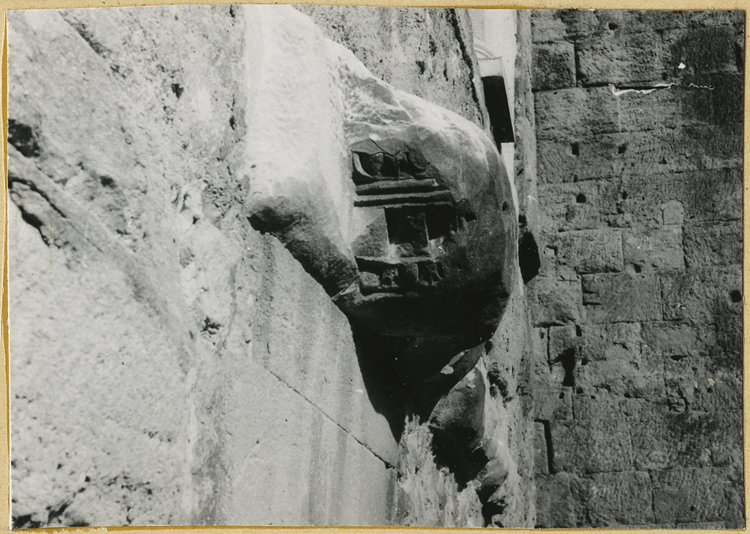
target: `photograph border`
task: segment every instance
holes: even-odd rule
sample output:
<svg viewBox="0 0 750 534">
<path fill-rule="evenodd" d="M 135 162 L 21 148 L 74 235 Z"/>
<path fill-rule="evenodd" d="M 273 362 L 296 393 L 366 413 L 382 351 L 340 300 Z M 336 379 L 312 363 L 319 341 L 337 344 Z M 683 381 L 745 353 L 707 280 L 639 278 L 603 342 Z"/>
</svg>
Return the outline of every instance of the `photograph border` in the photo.
<svg viewBox="0 0 750 534">
<path fill-rule="evenodd" d="M 2 338 L 5 360 L 0 381 L 3 388 L 2 437 L 6 446 L 0 449 L 0 483 L 5 491 L 0 497 L 0 534 L 11 531 L 10 500 L 10 423 L 8 307 L 8 254 L 7 119 L 8 115 L 7 10 L 121 7 L 171 5 L 289 4 L 455 8 L 554 9 L 566 8 L 600 10 L 745 10 L 745 44 L 750 43 L 750 29 L 748 25 L 749 0 L 641 0 L 459 0 L 297 0 L 262 0 L 253 2 L 221 0 L 0 0 L 0 38 L 2 42 L 2 106 L 1 117 L 5 141 L 3 145 L 4 156 L 0 163 L 5 179 L 2 184 L 2 201 L 0 207 L 3 229 L 0 233 L 0 249 L 2 253 Z M 335 534 L 365 530 L 384 534 L 450 531 L 473 531 L 485 529 L 455 528 L 387 527 L 288 527 L 177 526 L 173 527 L 79 527 L 23 529 L 27 532 L 93 532 L 124 531 L 144 533 L 168 530 L 186 534 L 191 532 L 233 534 L 254 534 L 272 530 L 276 532 L 325 531 Z M 747 407 L 750 403 L 750 386 L 748 379 L 748 363 L 744 357 L 749 345 L 748 303 L 745 297 L 743 301 L 743 453 L 745 500 L 745 517 L 750 519 L 748 497 L 748 474 L 750 470 L 750 458 L 747 441 L 748 419 Z M 745 274 L 750 267 L 747 214 L 750 202 L 745 192 L 750 190 L 750 165 L 746 148 L 743 158 L 743 293 L 750 296 L 750 281 Z M 632 529 L 597 528 L 593 529 L 543 529 L 549 532 L 632 532 Z M 744 107 L 743 122 L 747 125 L 750 108 L 749 76 L 745 76 Z M 746 126 L 743 133 L 743 148 L 750 145 L 750 132 Z M 707 532 L 703 530 L 674 529 L 669 532 Z M 502 530 L 531 532 L 535 529 L 509 529 Z M 750 60 L 746 53 L 744 60 L 747 73 Z M 643 532 L 663 532 L 654 528 Z"/>
</svg>

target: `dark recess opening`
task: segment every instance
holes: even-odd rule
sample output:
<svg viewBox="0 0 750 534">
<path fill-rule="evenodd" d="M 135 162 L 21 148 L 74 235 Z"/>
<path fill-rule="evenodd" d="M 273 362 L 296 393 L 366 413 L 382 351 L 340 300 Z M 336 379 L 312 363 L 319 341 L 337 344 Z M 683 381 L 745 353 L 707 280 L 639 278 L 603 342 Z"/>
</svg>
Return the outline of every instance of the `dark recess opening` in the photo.
<svg viewBox="0 0 750 534">
<path fill-rule="evenodd" d="M 494 140 L 498 148 L 500 148 L 501 143 L 511 143 L 515 141 L 512 123 L 512 109 L 509 103 L 504 78 L 496 75 L 483 77 L 482 80 L 486 104 Z"/>
<path fill-rule="evenodd" d="M 518 248 L 519 265 L 524 284 L 526 284 L 539 274 L 541 266 L 541 261 L 538 246 L 532 233 L 528 231 L 523 231 L 522 235 L 519 237 Z"/>
<path fill-rule="evenodd" d="M 576 348 L 569 348 L 564 350 L 560 356 L 555 361 L 555 363 L 560 363 L 565 371 L 565 374 L 562 385 L 565 387 L 575 387 L 574 371 L 576 364 Z"/>
<path fill-rule="evenodd" d="M 586 198 L 585 194 L 581 193 L 579 193 L 576 197 L 576 202 L 580 204 L 585 203 L 587 199 Z"/>
</svg>

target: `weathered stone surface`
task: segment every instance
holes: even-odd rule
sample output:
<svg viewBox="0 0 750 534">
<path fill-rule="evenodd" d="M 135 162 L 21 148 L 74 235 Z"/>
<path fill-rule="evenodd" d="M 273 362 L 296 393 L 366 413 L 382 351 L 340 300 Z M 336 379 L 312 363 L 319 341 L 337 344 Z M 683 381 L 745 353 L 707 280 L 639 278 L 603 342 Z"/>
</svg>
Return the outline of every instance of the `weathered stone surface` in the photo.
<svg viewBox="0 0 750 534">
<path fill-rule="evenodd" d="M 593 473 L 628 470 L 632 468 L 632 454 L 629 423 L 610 417 L 594 420 L 596 421 L 576 422 L 550 422 L 553 452 L 553 472 L 580 473 Z"/>
<path fill-rule="evenodd" d="M 544 276 L 537 276 L 528 286 L 528 297 L 532 303 L 532 322 L 534 326 L 554 324 L 573 323 L 581 322 L 583 310 L 582 306 L 580 282 L 573 280 L 561 280 L 554 277 Z"/>
<path fill-rule="evenodd" d="M 676 359 L 683 357 L 704 355 L 709 347 L 716 344 L 716 335 L 712 328 L 698 325 L 669 322 L 652 322 L 643 324 L 642 329 L 643 343 L 651 350 L 660 356 Z"/>
<path fill-rule="evenodd" d="M 401 445 L 402 469 L 402 481 L 399 487 L 396 510 L 398 525 L 417 526 L 429 525 L 453 527 L 466 525 L 476 527 L 481 526 L 481 504 L 476 494 L 471 487 L 458 491 L 452 474 L 445 469 L 438 467 L 431 453 L 431 435 L 426 427 L 411 423 L 406 429 Z"/>
<path fill-rule="evenodd" d="M 677 469 L 654 472 L 651 476 L 654 493 L 654 508 L 655 516 L 660 518 L 665 522 L 708 522 L 726 520 L 731 524 L 739 526 L 744 522 L 741 516 L 741 495 L 733 490 L 730 481 L 742 475 L 733 468 L 720 469 L 694 468 L 692 469 Z"/>
<path fill-rule="evenodd" d="M 589 513 L 589 520 L 592 526 L 597 526 L 636 525 L 662 519 L 654 514 L 652 503 L 652 492 L 651 481 L 648 473 L 641 471 L 622 473 L 599 473 L 592 476 L 586 487 L 585 498 L 586 508 Z"/>
<path fill-rule="evenodd" d="M 622 235 L 623 261 L 637 272 L 662 269 L 679 270 L 685 270 L 685 260 L 683 248 L 683 232 L 681 227 L 673 226 L 659 230 L 643 229 L 635 229 L 624 231 Z"/>
<path fill-rule="evenodd" d="M 742 204 L 737 192 L 742 182 L 742 173 L 740 169 L 724 169 L 697 173 L 669 174 L 659 174 L 646 177 L 627 177 L 620 181 L 599 182 L 599 199 L 602 212 L 610 224 L 616 226 L 631 226 L 635 220 L 645 225 L 675 224 L 680 222 L 680 211 L 685 220 L 696 222 L 711 221 L 740 220 L 742 216 Z"/>
<path fill-rule="evenodd" d="M 743 11 L 684 11 L 593 10 L 556 9 L 544 9 L 535 12 L 532 21 L 534 43 L 562 40 L 575 40 L 582 37 L 595 36 L 603 40 L 610 39 L 622 33 L 661 32 L 667 30 L 693 28 L 709 28 L 727 25 L 742 26 L 743 20 Z"/>
<path fill-rule="evenodd" d="M 475 123 L 429 106 L 374 79 L 351 54 L 327 39 L 308 17 L 287 6 L 219 6 L 141 9 L 17 12 L 10 19 L 11 63 L 10 178 L 13 243 L 10 255 L 13 444 L 13 510 L 17 526 L 200 524 L 387 524 L 394 520 L 399 454 L 394 419 L 371 368 L 363 363 L 348 320 L 329 298 L 357 278 L 351 242 L 376 219 L 353 217 L 350 142 L 372 126 L 344 125 L 344 115 L 355 121 L 371 116 L 370 104 L 421 126 L 408 131 L 429 156 L 445 150 L 445 135 L 458 139 L 457 152 L 478 156 L 477 164 L 494 177 L 499 155 L 481 130 L 469 61 L 454 52 L 464 46 L 448 13 L 432 29 L 440 59 L 424 67 L 452 87 L 451 101 Z M 515 265 L 515 212 L 510 184 L 484 182 L 472 194 L 470 181 L 456 185 L 462 196 L 504 197 L 489 215 L 508 219 L 510 266 Z M 446 517 L 460 525 L 483 525 L 472 487 L 458 507 L 464 515 Z M 392 74 L 409 90 L 421 79 L 382 55 Z M 373 57 L 382 52 L 353 34 L 350 39 Z M 509 464 L 510 488 L 520 487 L 519 466 Z M 443 472 L 444 490 L 458 492 L 455 480 Z M 528 512 L 516 509 L 504 516 L 511 522 Z M 415 522 L 428 525 L 431 517 L 415 511 Z M 294 255 L 272 236 L 274 232 L 291 244 Z M 426 499 L 436 497 L 434 485 L 425 485 Z M 489 226 L 476 233 L 490 239 Z M 483 475 L 498 478 L 501 468 Z M 514 429 L 524 441 L 521 422 Z M 434 84 L 435 93 L 450 94 Z"/>
<path fill-rule="evenodd" d="M 713 92 L 705 89 L 675 86 L 658 90 L 645 94 L 633 91 L 616 94 L 614 87 L 573 88 L 541 92 L 535 94 L 537 132 L 538 138 L 576 138 L 598 134 L 645 131 L 657 129 L 673 129 L 681 126 L 715 124 Z"/>
<path fill-rule="evenodd" d="M 546 45 L 533 45 L 533 52 L 532 90 L 541 91 L 571 87 L 576 85 L 576 71 L 575 50 L 573 45 L 568 43 L 557 43 Z"/>
<path fill-rule="evenodd" d="M 673 30 L 659 33 L 653 32 L 634 32 L 629 28 L 621 32 L 615 32 L 606 40 L 597 35 L 582 39 L 577 44 L 579 67 L 584 85 L 608 83 L 651 86 L 661 83 L 683 83 L 696 74 L 723 72 L 737 73 L 737 58 L 735 48 L 736 30 L 730 26 Z"/>
<path fill-rule="evenodd" d="M 662 74 L 668 70 L 676 70 L 677 65 L 664 64 L 667 55 L 667 45 L 658 33 L 630 33 L 614 32 L 609 38 L 603 39 L 597 36 L 582 39 L 577 42 L 578 64 L 582 83 L 586 85 L 650 82 L 663 82 Z"/>
<path fill-rule="evenodd" d="M 685 225 L 684 238 L 685 261 L 688 268 L 697 269 L 730 265 L 738 265 L 742 263 L 742 226 L 740 221 L 719 223 L 691 225 Z"/>
<path fill-rule="evenodd" d="M 487 123 L 476 85 L 478 67 L 471 45 L 470 21 L 466 10 L 384 7 L 359 7 L 354 17 L 350 6 L 297 5 L 295 8 L 309 15 L 329 38 L 349 49 L 375 76 L 397 88 L 404 90 L 454 112 L 481 126 Z"/>
<path fill-rule="evenodd" d="M 597 361 L 610 359 L 635 360 L 641 353 L 641 325 L 637 323 L 615 323 L 611 324 L 551 327 L 549 335 L 549 350 L 551 358 L 556 358 L 573 346 L 576 350 L 577 358 L 581 360 Z"/>
<path fill-rule="evenodd" d="M 540 179 L 544 182 L 551 183 L 618 178 L 625 176 L 639 177 L 644 174 L 719 169 L 731 167 L 741 167 L 741 129 L 733 127 L 685 126 L 672 130 L 663 130 L 609 134 L 582 137 L 577 139 L 540 139 L 538 145 Z"/>
<path fill-rule="evenodd" d="M 741 462 L 740 455 L 734 450 L 734 444 L 740 439 L 741 431 L 737 423 L 737 414 L 717 412 L 715 414 L 680 412 L 671 411 L 670 413 L 654 414 L 646 419 L 632 424 L 633 460 L 635 468 L 652 471 L 685 468 L 737 465 Z M 705 383 L 696 388 L 694 376 L 690 375 L 687 385 L 691 390 L 705 387 Z M 731 435 L 726 434 L 727 429 L 731 431 Z"/>
<path fill-rule="evenodd" d="M 623 240 L 619 230 L 602 229 L 559 233 L 554 245 L 556 252 L 556 264 L 572 267 L 577 273 L 582 274 L 613 272 L 620 272 L 623 267 Z"/>
<path fill-rule="evenodd" d="M 547 232 L 556 232 L 597 228 L 602 225 L 599 186 L 596 182 L 580 182 L 578 183 L 550 184 L 538 184 L 539 199 L 544 208 L 541 214 L 541 227 Z"/>
<path fill-rule="evenodd" d="M 662 316 L 661 304 L 659 298 L 659 280 L 655 275 L 616 273 L 608 274 L 586 275 L 582 277 L 582 299 L 588 321 L 594 323 L 660 320 Z"/>
<path fill-rule="evenodd" d="M 548 528 L 563 527 L 581 524 L 583 517 L 579 517 L 578 503 L 580 499 L 581 483 L 577 477 L 569 473 L 561 473 L 545 477 L 541 476 L 537 478 L 538 493 L 537 498 L 537 526 L 541 528 Z"/>
<path fill-rule="evenodd" d="M 661 284 L 664 303 L 664 320 L 682 319 L 697 321 L 713 320 L 716 316 L 741 314 L 741 269 L 738 265 L 730 268 L 693 270 L 687 273 L 673 273 L 660 275 Z"/>
<path fill-rule="evenodd" d="M 543 9 L 534 12 L 532 19 L 532 37 L 534 43 L 560 41 L 593 31 L 598 23 L 598 19 L 595 11 L 587 10 L 577 10 Z"/>
<path fill-rule="evenodd" d="M 532 15 L 532 37 L 537 48 L 557 52 L 575 48 L 576 87 L 538 87 L 535 102 L 543 275 L 563 280 L 581 279 L 583 313 L 577 324 L 547 322 L 548 363 L 535 383 L 543 403 L 537 411 L 552 430 L 553 475 L 538 477 L 539 526 L 660 528 L 743 525 L 742 483 L 733 470 L 741 466 L 741 306 L 743 296 L 738 277 L 741 254 L 742 131 L 737 120 L 742 114 L 743 14 L 732 12 L 545 10 Z M 593 246 L 600 236 L 617 234 L 622 237 L 622 273 L 590 272 L 579 261 L 599 262 L 605 243 Z M 556 410 L 551 395 L 564 388 L 573 392 L 571 411 Z M 592 248 L 585 253 L 564 240 L 586 235 Z M 626 461 L 610 454 L 617 450 L 633 453 Z M 668 484 L 657 483 L 654 477 L 674 474 Z M 688 483 L 713 488 L 689 493 Z M 702 499 L 702 491 L 716 491 L 714 499 Z M 599 451 L 592 445 L 587 429 L 600 445 Z M 575 249 L 574 259 L 560 251 Z M 610 431 L 606 438 L 598 433 L 603 427 Z"/>
<path fill-rule="evenodd" d="M 497 325 L 515 281 L 517 222 L 511 185 L 495 146 L 480 128 L 455 114 L 396 90 L 374 77 L 348 51 L 337 45 L 301 40 L 310 58 L 278 52 L 284 64 L 296 65 L 309 75 L 296 79 L 286 73 L 282 81 L 275 63 L 264 63 L 259 78 L 268 84 L 280 83 L 293 93 L 303 91 L 301 85 L 315 79 L 322 89 L 310 92 L 307 100 L 283 98 L 268 89 L 259 93 L 269 101 L 255 108 L 257 124 L 278 120 L 299 125 L 295 144 L 269 137 L 259 128 L 248 129 L 242 172 L 254 177 L 245 205 L 254 228 L 277 236 L 352 320 L 356 331 L 386 338 L 397 354 L 392 358 L 405 374 L 437 373 L 454 354 L 489 339 Z M 355 153 L 354 185 L 347 180 L 348 158 L 339 147 L 317 156 L 319 168 L 305 168 L 322 148 L 304 145 L 301 140 L 314 134 L 308 129 L 319 125 L 307 119 L 309 109 L 328 109 L 328 115 L 340 117 L 333 129 Z M 435 191 L 413 190 L 402 175 L 412 156 L 403 158 L 395 176 L 364 170 L 362 160 L 397 154 L 418 154 L 426 175 L 410 175 L 413 182 L 434 182 Z M 390 244 L 387 254 L 373 258 L 364 256 L 362 249 L 351 249 L 351 241 L 372 231 L 373 211 L 358 209 L 365 204 L 385 210 Z M 341 108 L 335 108 L 323 89 L 329 87 L 329 76 L 336 80 Z M 377 185 L 397 188 L 378 196 L 363 188 Z M 279 43 L 293 38 L 281 32 L 273 50 L 286 50 Z M 454 313 L 446 314 L 441 303 L 451 301 Z M 332 173 L 339 180 L 332 186 L 328 177 Z M 316 79 L 312 69 L 322 71 Z M 373 148 L 362 148 L 365 141 Z M 312 170 L 315 180 L 307 178 Z"/>
</svg>

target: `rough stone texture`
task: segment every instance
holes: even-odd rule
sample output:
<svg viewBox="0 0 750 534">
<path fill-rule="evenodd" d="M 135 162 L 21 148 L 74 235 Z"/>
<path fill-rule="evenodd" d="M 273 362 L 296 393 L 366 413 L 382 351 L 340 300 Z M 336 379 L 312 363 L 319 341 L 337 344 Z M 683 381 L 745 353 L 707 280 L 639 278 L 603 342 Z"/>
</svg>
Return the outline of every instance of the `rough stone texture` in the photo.
<svg viewBox="0 0 750 534">
<path fill-rule="evenodd" d="M 529 304 L 537 333 L 533 386 L 536 426 L 534 451 L 544 451 L 548 461 L 536 461 L 538 527 L 743 528 L 742 463 L 741 231 L 743 26 L 743 12 L 596 11 L 542 10 L 533 12 L 531 28 L 536 69 L 535 106 L 542 271 L 531 284 Z M 572 83 L 568 74 L 570 49 L 576 57 Z"/>
<path fill-rule="evenodd" d="M 351 154 L 343 117 L 362 117 L 400 97 L 409 113 L 432 107 L 374 79 L 351 54 L 323 36 L 347 45 L 373 72 L 396 86 L 461 114 L 450 123 L 458 131 L 481 132 L 486 116 L 466 14 L 456 10 L 363 9 L 357 18 L 346 8 L 304 7 L 320 27 L 291 7 L 219 6 L 17 12 L 10 17 L 10 211 L 11 374 L 14 526 L 203 524 L 532 526 L 535 521 L 530 409 L 530 333 L 513 240 L 508 244 L 510 273 L 506 313 L 490 340 L 457 355 L 434 377 L 426 378 L 404 429 L 404 405 L 393 411 L 388 383 L 398 383 L 399 375 L 383 376 L 378 361 L 369 360 L 349 321 L 330 298 L 352 274 L 344 259 L 356 228 L 345 224 L 351 210 Z M 459 444 L 473 461 L 461 466 L 434 441 L 441 432 L 454 437 L 467 428 L 477 438 Z M 509 204 L 496 210 L 515 239 L 516 203 L 508 182 L 497 189 Z M 306 225 L 259 217 L 272 211 L 306 214 Z M 530 86 L 530 22 L 524 20 L 528 42 L 524 84 Z M 526 139 L 533 148 L 533 108 L 527 108 Z M 526 151 L 518 160 L 532 174 L 534 165 Z M 522 202 L 531 222 L 534 208 Z M 516 103 L 530 103 L 527 92 Z"/>
</svg>

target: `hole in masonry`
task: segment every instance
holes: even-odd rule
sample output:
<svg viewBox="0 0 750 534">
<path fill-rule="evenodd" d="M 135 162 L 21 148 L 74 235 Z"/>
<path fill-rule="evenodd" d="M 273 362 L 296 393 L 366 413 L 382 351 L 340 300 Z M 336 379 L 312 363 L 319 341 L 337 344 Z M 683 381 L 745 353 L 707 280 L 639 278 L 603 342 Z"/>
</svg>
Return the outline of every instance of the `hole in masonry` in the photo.
<svg viewBox="0 0 750 534">
<path fill-rule="evenodd" d="M 579 143 L 577 142 L 573 142 L 571 146 L 572 154 L 575 156 L 579 156 L 580 154 L 580 150 Z"/>
<path fill-rule="evenodd" d="M 733 302 L 738 303 L 742 301 L 742 295 L 740 291 L 738 290 L 734 290 L 730 292 L 730 297 L 732 301 Z"/>
<path fill-rule="evenodd" d="M 184 90 L 184 88 L 178 83 L 174 83 L 170 86 L 172 91 L 178 99 L 180 98 Z"/>
<path fill-rule="evenodd" d="M 508 211 L 509 207 L 509 205 L 507 201 L 502 203 L 502 211 Z"/>
<path fill-rule="evenodd" d="M 585 194 L 581 193 L 579 193 L 576 197 L 576 202 L 580 204 L 585 203 L 587 199 L 586 198 Z"/>
<path fill-rule="evenodd" d="M 618 154 L 623 154 L 626 152 L 627 148 L 627 144 L 623 144 L 618 146 Z"/>
<path fill-rule="evenodd" d="M 616 23 L 612 22 L 609 23 L 608 24 L 608 28 L 613 31 L 617 29 L 618 27 L 618 26 Z"/>
</svg>

